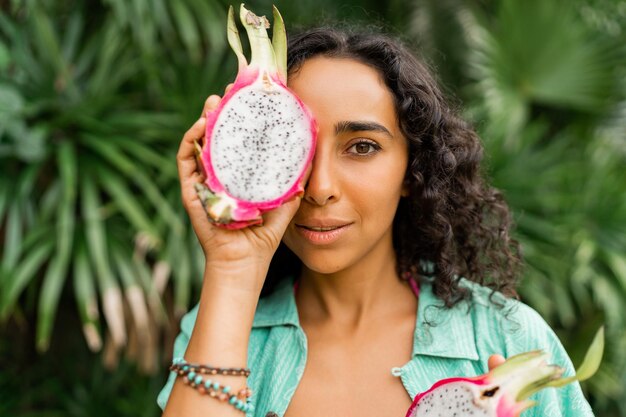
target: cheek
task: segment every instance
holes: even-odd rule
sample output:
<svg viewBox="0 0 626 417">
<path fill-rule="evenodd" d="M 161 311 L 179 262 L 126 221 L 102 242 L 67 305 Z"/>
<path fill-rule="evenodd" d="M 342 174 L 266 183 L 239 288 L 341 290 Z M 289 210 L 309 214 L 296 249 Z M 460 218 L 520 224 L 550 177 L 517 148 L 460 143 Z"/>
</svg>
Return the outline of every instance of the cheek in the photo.
<svg viewBox="0 0 626 417">
<path fill-rule="evenodd" d="M 367 187 L 367 194 L 363 194 L 358 205 L 362 209 L 361 215 L 371 222 L 385 224 L 390 223 L 395 214 L 398 203 L 401 196 L 400 187 L 383 187 L 379 186 L 373 187 L 371 185 Z"/>
<path fill-rule="evenodd" d="M 362 221 L 372 221 L 387 224 L 392 220 L 403 191 L 404 172 L 402 160 L 395 159 L 388 164 L 378 164 L 381 166 L 371 166 L 352 171 L 348 177 L 348 182 L 343 191 L 353 203 Z"/>
</svg>

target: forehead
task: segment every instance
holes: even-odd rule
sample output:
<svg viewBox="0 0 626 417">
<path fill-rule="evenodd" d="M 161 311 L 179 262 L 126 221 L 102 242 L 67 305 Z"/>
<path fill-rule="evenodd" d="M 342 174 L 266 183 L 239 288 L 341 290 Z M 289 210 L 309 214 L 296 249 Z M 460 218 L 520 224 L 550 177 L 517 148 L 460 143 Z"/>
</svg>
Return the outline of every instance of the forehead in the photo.
<svg viewBox="0 0 626 417">
<path fill-rule="evenodd" d="M 288 85 L 311 109 L 316 117 L 337 120 L 365 120 L 372 119 L 384 123 L 387 127 L 391 128 L 395 125 L 396 117 L 392 94 L 384 83 L 377 70 L 356 60 L 348 58 L 332 58 L 320 56 L 306 60 L 298 72 L 290 76 Z"/>
</svg>

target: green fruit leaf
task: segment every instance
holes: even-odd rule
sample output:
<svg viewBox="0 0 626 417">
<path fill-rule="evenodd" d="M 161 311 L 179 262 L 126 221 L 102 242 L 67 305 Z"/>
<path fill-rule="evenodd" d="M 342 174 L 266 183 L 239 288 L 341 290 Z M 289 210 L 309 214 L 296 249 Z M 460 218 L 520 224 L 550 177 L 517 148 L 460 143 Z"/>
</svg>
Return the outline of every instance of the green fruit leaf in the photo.
<svg viewBox="0 0 626 417">
<path fill-rule="evenodd" d="M 600 366 L 602 360 L 604 349 L 604 327 L 601 327 L 596 334 L 584 358 L 583 362 L 576 371 L 576 377 L 579 381 L 583 381 L 593 376 Z"/>
<path fill-rule="evenodd" d="M 604 327 L 601 327 L 596 334 L 585 356 L 583 361 L 577 370 L 575 376 L 560 379 L 549 382 L 546 386 L 561 387 L 577 380 L 582 381 L 588 379 L 596 373 L 601 363 L 604 350 Z"/>
<path fill-rule="evenodd" d="M 278 9 L 273 4 L 273 25 L 272 44 L 276 61 L 276 64 L 278 72 L 282 77 L 284 83 L 287 84 L 287 39 L 285 27 L 283 19 Z"/>
<path fill-rule="evenodd" d="M 236 55 L 238 60 L 239 70 L 240 72 L 247 65 L 247 61 L 244 55 L 239 33 L 237 27 L 236 22 L 234 16 L 234 10 L 232 4 L 228 11 L 227 38 L 229 44 Z"/>
</svg>

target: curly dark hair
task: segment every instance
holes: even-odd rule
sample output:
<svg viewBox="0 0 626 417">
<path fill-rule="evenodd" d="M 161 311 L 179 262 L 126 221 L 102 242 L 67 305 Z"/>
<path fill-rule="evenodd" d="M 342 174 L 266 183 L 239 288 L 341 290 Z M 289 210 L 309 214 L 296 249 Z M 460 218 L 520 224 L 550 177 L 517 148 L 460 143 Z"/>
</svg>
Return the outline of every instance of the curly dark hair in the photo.
<svg viewBox="0 0 626 417">
<path fill-rule="evenodd" d="M 401 199 L 394 221 L 393 241 L 397 259 L 397 272 L 401 278 L 432 276 L 434 293 L 448 308 L 470 295 L 469 290 L 458 284 L 461 276 L 512 297 L 517 297 L 515 288 L 521 260 L 518 243 L 509 236 L 512 223 L 509 209 L 500 192 L 487 184 L 481 172 L 483 148 L 473 128 L 452 109 L 426 65 L 400 40 L 367 27 L 367 31 L 334 26 L 311 29 L 289 38 L 288 47 L 288 70 L 290 74 L 296 73 L 306 60 L 315 56 L 320 56 L 355 59 L 377 70 L 392 94 L 401 129 L 409 144 L 409 161 L 405 181 L 410 191 L 409 196 Z M 270 292 L 279 280 L 287 275 L 298 276 L 302 264 L 282 243 L 272 261 L 262 294 Z M 426 263 L 434 268 L 427 270 Z"/>
</svg>

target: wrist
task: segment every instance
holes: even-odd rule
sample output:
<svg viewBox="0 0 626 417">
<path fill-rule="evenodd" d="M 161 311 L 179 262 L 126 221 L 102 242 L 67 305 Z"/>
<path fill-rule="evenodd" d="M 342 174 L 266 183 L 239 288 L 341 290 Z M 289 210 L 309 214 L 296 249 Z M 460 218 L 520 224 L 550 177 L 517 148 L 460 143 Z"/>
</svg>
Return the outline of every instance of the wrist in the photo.
<svg viewBox="0 0 626 417">
<path fill-rule="evenodd" d="M 249 301 L 252 299 L 258 299 L 269 268 L 269 260 L 265 261 L 250 260 L 246 262 L 240 262 L 236 263 L 228 262 L 207 261 L 205 265 L 202 292 L 206 292 L 223 291 L 233 296 L 241 297 L 244 301 Z"/>
<path fill-rule="evenodd" d="M 250 334 L 258 300 L 258 295 L 248 290 L 231 287 L 227 285 L 214 284 L 205 281 L 202 290 L 198 312 L 187 350 L 185 354 L 185 359 L 191 362 L 210 363 L 231 367 L 245 367 L 247 360 L 247 351 Z"/>
</svg>

